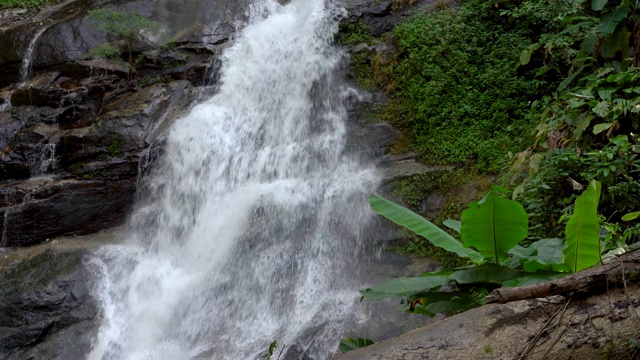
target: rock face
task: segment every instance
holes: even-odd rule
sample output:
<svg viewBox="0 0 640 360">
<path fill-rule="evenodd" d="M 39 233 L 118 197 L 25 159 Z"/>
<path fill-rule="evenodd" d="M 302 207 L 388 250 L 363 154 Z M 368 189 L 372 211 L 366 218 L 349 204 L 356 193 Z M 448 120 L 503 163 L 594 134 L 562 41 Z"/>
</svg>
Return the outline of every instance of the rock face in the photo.
<svg viewBox="0 0 640 360">
<path fill-rule="evenodd" d="M 86 250 L 48 250 L 40 254 L 4 267 L 0 266 L 0 358 L 9 360 L 18 359 L 79 359 L 84 358 L 89 348 L 93 329 L 92 319 L 97 315 L 97 309 L 91 295 L 91 275 L 88 268 L 83 263 Z"/>
<path fill-rule="evenodd" d="M 34 14 L 3 10 L 0 14 L 0 42 L 10 45 L 0 48 L 0 247 L 32 245 L 57 236 L 89 233 L 115 225 L 122 221 L 132 202 L 141 158 L 145 158 L 151 144 L 160 140 L 173 119 L 189 108 L 205 85 L 216 85 L 219 66 L 217 59 L 224 45 L 245 15 L 246 1 L 222 1 L 213 7 L 204 0 L 176 1 L 86 1 L 72 0 Z M 101 44 L 115 40 L 93 30 L 88 12 L 97 7 L 111 4 L 116 10 L 132 10 L 164 25 L 161 37 L 153 42 L 136 42 L 133 51 L 137 61 L 132 76 L 126 62 L 120 59 L 91 59 L 88 51 Z M 30 57 L 35 76 L 26 82 L 18 83 L 25 54 Z M 125 61 L 129 54 L 123 52 Z"/>
<path fill-rule="evenodd" d="M 567 300 L 559 297 L 537 300 L 522 301 L 501 305 L 486 305 L 433 323 L 403 335 L 336 357 L 335 360 L 458 359 L 515 359 L 527 351 L 526 359 L 585 359 L 608 358 L 632 358 L 631 339 L 637 339 L 640 307 L 640 285 L 629 283 L 626 289 L 611 290 L 609 294 L 591 294 L 587 298 L 573 298 L 564 309 Z"/>
<path fill-rule="evenodd" d="M 344 0 L 344 4 L 349 15 L 348 21 L 354 23 L 361 20 L 369 26 L 374 36 L 379 36 L 393 29 L 393 27 L 399 23 L 417 8 L 423 8 L 429 5 L 433 1 L 417 0 Z"/>
</svg>

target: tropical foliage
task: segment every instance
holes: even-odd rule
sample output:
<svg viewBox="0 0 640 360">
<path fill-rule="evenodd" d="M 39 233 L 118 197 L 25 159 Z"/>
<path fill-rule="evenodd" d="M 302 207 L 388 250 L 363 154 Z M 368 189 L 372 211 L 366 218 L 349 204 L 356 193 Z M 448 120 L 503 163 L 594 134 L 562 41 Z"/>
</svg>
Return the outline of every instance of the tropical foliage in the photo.
<svg viewBox="0 0 640 360">
<path fill-rule="evenodd" d="M 538 240 L 527 247 L 518 245 L 527 238 L 528 217 L 522 205 L 501 195 L 505 189 L 495 187 L 479 201 L 471 203 L 463 213 L 461 222 L 450 220 L 446 221 L 446 226 L 460 231 L 462 243 L 432 223 L 408 209 L 375 195 L 370 197 L 369 202 L 374 211 L 424 237 L 435 245 L 469 259 L 472 265 L 426 273 L 419 277 L 399 278 L 361 291 L 363 298 L 377 300 L 388 297 L 401 297 L 407 300 L 406 310 L 432 316 L 438 313 L 452 313 L 466 310 L 484 303 L 484 294 L 498 287 L 519 286 L 559 278 L 570 272 L 576 272 L 601 262 L 600 226 L 597 210 L 601 186 L 599 182 L 593 180 L 584 192 L 576 201 L 575 208 L 566 225 L 566 239 L 551 238 Z"/>
<path fill-rule="evenodd" d="M 541 86 L 551 90 L 533 103 L 529 117 L 538 123 L 532 144 L 526 151 L 517 154 L 505 179 L 516 187 L 515 198 L 521 201 L 531 215 L 532 240 L 545 236 L 561 236 L 563 231 L 561 223 L 564 214 L 569 211 L 586 183 L 596 179 L 603 184 L 599 209 L 606 222 L 607 248 L 626 246 L 639 240 L 638 224 L 622 221 L 621 216 L 640 207 L 640 150 L 638 134 L 640 123 L 640 37 L 640 14 L 637 2 L 626 0 L 575 0 L 569 1 L 545 0 L 524 2 L 517 6 L 504 3 L 503 15 L 539 25 L 541 30 L 531 46 L 523 46 L 519 65 L 533 70 Z"/>
<path fill-rule="evenodd" d="M 373 74 L 368 74 L 357 67 L 357 71 L 367 78 L 371 78 L 390 95 L 389 106 L 383 111 L 386 118 L 403 131 L 403 138 L 406 147 L 419 153 L 426 162 L 447 164 L 471 162 L 480 172 L 493 173 L 500 171 L 506 152 L 525 148 L 529 141 L 530 120 L 525 116 L 529 107 L 528 103 L 537 92 L 533 83 L 514 68 L 520 54 L 520 45 L 532 43 L 526 29 L 516 29 L 499 17 L 497 9 L 485 6 L 484 0 L 469 0 L 461 3 L 457 10 L 447 7 L 432 13 L 420 13 L 394 30 L 392 40 L 397 51 L 387 59 L 374 56 L 370 61 Z"/>
</svg>

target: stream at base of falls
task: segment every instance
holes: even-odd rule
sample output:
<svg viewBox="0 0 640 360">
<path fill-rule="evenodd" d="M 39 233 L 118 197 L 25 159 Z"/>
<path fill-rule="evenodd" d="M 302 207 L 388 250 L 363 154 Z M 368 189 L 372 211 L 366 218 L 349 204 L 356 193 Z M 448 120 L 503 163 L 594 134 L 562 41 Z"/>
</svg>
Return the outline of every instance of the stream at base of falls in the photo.
<svg viewBox="0 0 640 360">
<path fill-rule="evenodd" d="M 306 358 L 325 359 L 335 353 L 339 339 L 363 326 L 369 316 L 361 311 L 358 290 L 372 283 L 371 269 L 376 268 L 375 251 L 367 244 L 366 227 L 372 221 L 366 198 L 380 185 L 375 168 L 360 163 L 357 156 L 344 151 L 347 135 L 345 98 L 350 91 L 336 74 L 336 67 L 344 56 L 333 42 L 342 10 L 337 2 L 322 0 L 293 0 L 284 6 L 275 0 L 258 0 L 249 8 L 250 20 L 224 54 L 220 89 L 215 96 L 196 106 L 188 115 L 176 121 L 166 140 L 165 152 L 149 175 L 140 182 L 139 198 L 128 223 L 128 239 L 120 244 L 102 247 L 91 262 L 100 279 L 96 294 L 101 307 L 101 324 L 88 359 L 100 360 L 121 359 L 256 359 L 274 341 L 295 346 Z"/>
</svg>

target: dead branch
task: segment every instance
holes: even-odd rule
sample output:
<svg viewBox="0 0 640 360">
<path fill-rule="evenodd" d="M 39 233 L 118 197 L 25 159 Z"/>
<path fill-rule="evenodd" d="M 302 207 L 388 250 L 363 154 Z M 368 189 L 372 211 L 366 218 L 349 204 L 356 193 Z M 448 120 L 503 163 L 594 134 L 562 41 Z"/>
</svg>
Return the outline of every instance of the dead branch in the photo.
<svg viewBox="0 0 640 360">
<path fill-rule="evenodd" d="M 572 293 L 586 293 L 593 294 L 601 291 L 609 284 L 614 284 L 614 286 L 624 286 L 624 281 L 632 281 L 640 276 L 640 250 L 636 250 L 622 255 L 618 258 L 608 263 L 599 265 L 564 277 L 559 279 L 536 284 L 518 287 L 497 289 L 487 296 L 487 303 L 506 303 L 514 301 L 539 298 L 555 295 L 562 295 Z"/>
</svg>

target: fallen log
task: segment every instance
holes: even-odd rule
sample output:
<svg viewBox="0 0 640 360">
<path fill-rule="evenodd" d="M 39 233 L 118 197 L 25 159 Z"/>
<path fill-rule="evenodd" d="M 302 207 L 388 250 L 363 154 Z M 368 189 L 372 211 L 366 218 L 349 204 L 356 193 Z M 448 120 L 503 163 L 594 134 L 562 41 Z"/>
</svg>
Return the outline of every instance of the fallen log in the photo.
<svg viewBox="0 0 640 360">
<path fill-rule="evenodd" d="M 593 294 L 611 288 L 623 286 L 626 281 L 634 280 L 640 277 L 640 249 L 624 254 L 606 263 L 572 274 L 566 276 L 562 278 L 541 283 L 518 287 L 495 289 L 492 293 L 487 296 L 487 303 L 500 303 L 502 304 L 514 301 L 532 299 L 545 297 L 553 295 L 567 295 L 572 293 L 576 295 L 585 294 Z"/>
</svg>

